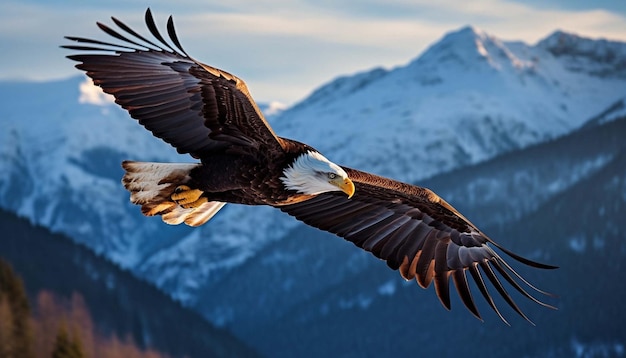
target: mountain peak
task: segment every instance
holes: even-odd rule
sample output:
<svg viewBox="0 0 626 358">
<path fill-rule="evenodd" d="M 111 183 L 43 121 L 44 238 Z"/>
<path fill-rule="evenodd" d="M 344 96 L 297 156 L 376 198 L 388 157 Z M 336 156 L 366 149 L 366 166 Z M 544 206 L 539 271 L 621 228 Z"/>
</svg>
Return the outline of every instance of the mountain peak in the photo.
<svg viewBox="0 0 626 358">
<path fill-rule="evenodd" d="M 459 29 L 447 33 L 436 43 L 429 49 L 449 49 L 469 51 L 471 53 L 480 52 L 479 48 L 483 47 L 486 42 L 497 40 L 483 31 L 471 25 L 467 25 Z"/>
<path fill-rule="evenodd" d="M 441 41 L 471 41 L 477 39 L 481 39 L 489 37 L 487 33 L 480 29 L 472 25 L 467 25 L 457 30 L 454 30 L 445 34 Z"/>
<path fill-rule="evenodd" d="M 515 67 L 515 68 L 524 67 L 523 61 L 518 58 L 507 46 L 503 41 L 474 26 L 469 25 L 443 35 L 443 38 L 429 48 L 418 58 L 412 62 L 418 67 L 434 69 L 440 67 L 444 63 L 446 67 L 455 66 L 466 72 L 470 69 L 478 73 L 484 73 L 484 71 L 499 71 L 504 68 Z"/>
<path fill-rule="evenodd" d="M 596 41 L 590 39 L 579 36 L 579 35 L 561 30 L 556 30 L 538 43 L 537 47 L 545 49 L 557 56 L 564 54 L 570 54 L 580 52 L 581 47 L 585 47 L 585 43 L 594 42 Z"/>
<path fill-rule="evenodd" d="M 626 62 L 626 43 L 604 39 L 593 39 L 584 37 L 571 33 L 560 30 L 557 30 L 537 44 L 538 47 L 548 51 L 557 57 L 562 57 L 568 62 L 567 67 L 570 70 L 576 72 L 585 72 L 589 74 L 601 77 L 608 77 L 613 76 L 622 77 L 626 77 L 626 69 L 623 67 Z"/>
</svg>

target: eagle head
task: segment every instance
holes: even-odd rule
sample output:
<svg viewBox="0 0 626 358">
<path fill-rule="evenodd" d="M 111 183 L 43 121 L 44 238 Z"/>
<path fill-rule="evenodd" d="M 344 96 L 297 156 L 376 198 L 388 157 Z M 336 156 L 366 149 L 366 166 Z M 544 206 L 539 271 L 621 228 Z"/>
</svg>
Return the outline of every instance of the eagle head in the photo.
<svg viewBox="0 0 626 358">
<path fill-rule="evenodd" d="M 296 191 L 303 194 L 314 195 L 332 191 L 341 191 L 347 194 L 349 199 L 354 193 L 355 187 L 345 171 L 339 166 L 330 161 L 317 151 L 309 151 L 297 157 L 291 165 L 284 169 L 283 174 L 284 176 L 280 178 L 287 189 Z"/>
</svg>

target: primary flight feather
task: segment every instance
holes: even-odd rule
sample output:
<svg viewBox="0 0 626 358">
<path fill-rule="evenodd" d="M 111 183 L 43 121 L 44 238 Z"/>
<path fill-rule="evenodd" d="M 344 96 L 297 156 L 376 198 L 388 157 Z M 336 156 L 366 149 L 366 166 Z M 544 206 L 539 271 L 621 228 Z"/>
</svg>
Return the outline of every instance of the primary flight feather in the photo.
<svg viewBox="0 0 626 358">
<path fill-rule="evenodd" d="M 443 305 L 450 309 L 449 285 L 451 279 L 462 302 L 476 317 L 480 318 L 467 278 L 468 273 L 489 305 L 505 322 L 486 285 L 487 280 L 515 311 L 528 320 L 501 283 L 501 277 L 524 296 L 546 307 L 553 307 L 536 299 L 524 286 L 543 294 L 519 275 L 492 247 L 496 247 L 514 259 L 536 268 L 555 268 L 517 256 L 494 242 L 445 201 L 428 189 L 403 183 L 335 164 L 308 145 L 276 135 L 264 118 L 243 81 L 232 74 L 197 61 L 185 52 L 175 32 L 171 16 L 167 23 L 168 42 L 158 30 L 149 8 L 144 17 L 152 39 L 147 38 L 113 17 L 117 29 L 98 23 L 99 28 L 119 41 L 109 42 L 78 37 L 65 37 L 80 44 L 62 46 L 82 53 L 67 57 L 80 63 L 75 66 L 82 70 L 134 118 L 154 135 L 175 147 L 178 152 L 199 159 L 198 163 L 153 163 L 125 161 L 123 183 L 131 194 L 130 198 L 148 216 L 159 215 L 166 223 L 199 226 L 211 219 L 224 204 L 268 205 L 279 209 L 312 226 L 335 234 L 374 254 L 407 279 L 415 279 L 424 289 L 434 282 L 436 293 Z"/>
</svg>

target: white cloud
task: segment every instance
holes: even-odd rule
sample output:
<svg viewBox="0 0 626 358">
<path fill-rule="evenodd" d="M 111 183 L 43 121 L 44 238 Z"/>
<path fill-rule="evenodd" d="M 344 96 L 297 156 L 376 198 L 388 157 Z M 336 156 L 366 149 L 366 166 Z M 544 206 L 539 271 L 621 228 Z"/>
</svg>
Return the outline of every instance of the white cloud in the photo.
<svg viewBox="0 0 626 358">
<path fill-rule="evenodd" d="M 79 88 L 79 92 L 80 94 L 78 99 L 79 103 L 84 104 L 102 105 L 106 105 L 114 103 L 114 97 L 108 94 L 104 93 L 100 87 L 96 86 L 90 78 L 86 78 L 85 82 L 80 83 Z"/>
<path fill-rule="evenodd" d="M 277 114 L 285 110 L 288 106 L 285 104 L 281 102 L 275 101 L 271 101 L 268 105 L 264 112 L 266 115 L 272 115 Z"/>
</svg>

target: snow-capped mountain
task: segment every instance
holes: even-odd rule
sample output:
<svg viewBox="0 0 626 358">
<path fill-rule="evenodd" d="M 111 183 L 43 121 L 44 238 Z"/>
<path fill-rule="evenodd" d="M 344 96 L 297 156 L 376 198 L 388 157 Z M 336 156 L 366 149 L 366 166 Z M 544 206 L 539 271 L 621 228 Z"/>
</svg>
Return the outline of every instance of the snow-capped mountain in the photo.
<svg viewBox="0 0 626 358">
<path fill-rule="evenodd" d="M 601 53 L 597 56 L 599 63 L 587 62 L 588 71 L 581 71 L 570 64 L 577 58 L 576 43 L 569 44 L 571 54 L 566 56 L 550 45 L 564 35 L 557 32 L 533 47 L 517 42 L 504 42 L 471 26 L 449 34 L 407 65 L 390 70 L 378 69 L 335 80 L 319 89 L 303 102 L 283 114 L 276 126 L 289 136 L 317 146 L 325 152 L 331 152 L 336 162 L 412 181 L 463 165 L 475 163 L 503 152 L 522 147 L 568 132 L 609 106 L 624 93 L 625 77 L 598 75 L 596 69 L 609 67 Z M 581 48 L 588 48 L 590 40 L 579 38 Z M 613 51 L 623 62 L 626 54 Z M 619 71 L 619 60 L 614 60 L 614 70 Z M 623 43 L 610 43 L 617 47 L 625 48 Z M 604 53 L 604 47 L 598 46 L 598 52 Z"/>
<path fill-rule="evenodd" d="M 128 120 L 124 112 L 111 104 L 95 105 L 84 101 L 85 92 L 80 89 L 85 79 L 77 77 L 68 80 L 37 84 L 33 83 L 1 83 L 0 92 L 3 102 L 0 126 L 0 160 L 2 171 L 0 178 L 0 199 L 3 207 L 57 232 L 62 232 L 126 267 L 131 267 L 141 260 L 142 254 L 138 250 L 152 250 L 155 243 L 160 241 L 160 227 L 154 222 L 138 223 L 141 218 L 128 203 L 128 196 L 119 190 L 121 170 L 120 159 L 139 156 L 145 160 L 180 160 L 167 144 L 156 141 L 138 125 Z"/>
<path fill-rule="evenodd" d="M 303 141 L 320 150 L 334 162 L 411 182 L 457 168 L 466 166 L 570 132 L 591 118 L 605 112 L 625 97 L 626 83 L 620 64 L 626 61 L 626 44 L 591 40 L 558 32 L 533 46 L 517 42 L 504 42 L 471 26 L 448 34 L 407 65 L 391 69 L 377 69 L 338 78 L 321 87 L 297 105 L 272 117 L 270 121 L 278 135 Z M 119 183 L 122 173 L 119 162 L 124 159 L 155 161 L 190 161 L 169 146 L 154 138 L 119 108 L 91 90 L 82 77 L 45 83 L 0 83 L 0 198 L 0 206 L 58 232 L 62 232 L 157 285 L 173 296 L 190 305 L 201 306 L 199 299 L 231 272 L 298 230 L 303 225 L 272 208 L 227 206 L 209 224 L 197 229 L 167 226 L 157 218 L 143 218 L 136 207 L 128 203 L 128 195 Z M 222 306 L 222 312 L 203 311 L 217 323 L 228 324 L 237 314 Z M 356 267 L 369 264 L 355 253 Z M 273 259 L 288 261 L 295 258 L 282 256 Z"/>
</svg>

